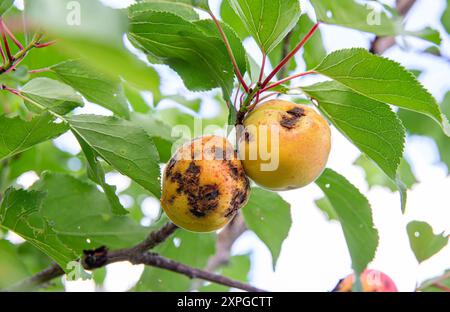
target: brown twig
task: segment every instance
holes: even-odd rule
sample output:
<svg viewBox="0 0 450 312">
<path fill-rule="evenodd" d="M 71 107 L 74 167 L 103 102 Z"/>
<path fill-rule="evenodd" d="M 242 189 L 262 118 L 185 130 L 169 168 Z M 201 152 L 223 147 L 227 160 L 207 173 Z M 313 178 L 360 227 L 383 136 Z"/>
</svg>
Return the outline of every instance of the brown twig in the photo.
<svg viewBox="0 0 450 312">
<path fill-rule="evenodd" d="M 372 53 L 381 55 L 387 50 L 396 44 L 395 37 L 381 37 L 377 36 L 372 42 L 370 48 L 370 52 Z M 396 8 L 400 16 L 404 16 L 408 14 L 408 13 L 416 2 L 416 0 L 396 0 Z"/>
<path fill-rule="evenodd" d="M 124 261 L 128 261 L 133 264 L 142 264 L 159 268 L 185 275 L 191 278 L 197 278 L 239 289 L 250 291 L 264 291 L 254 287 L 204 270 L 197 269 L 161 256 L 157 254 L 148 252 L 148 250 L 155 247 L 165 241 L 177 228 L 174 224 L 168 223 L 158 230 L 153 232 L 141 243 L 133 247 L 109 252 L 105 246 L 95 250 L 85 251 L 81 263 L 86 270 L 92 270 L 103 267 L 109 264 Z M 10 291 L 20 291 L 31 290 L 56 278 L 63 275 L 65 273 L 59 265 L 53 263 L 53 265 L 34 276 L 8 289 Z"/>
</svg>

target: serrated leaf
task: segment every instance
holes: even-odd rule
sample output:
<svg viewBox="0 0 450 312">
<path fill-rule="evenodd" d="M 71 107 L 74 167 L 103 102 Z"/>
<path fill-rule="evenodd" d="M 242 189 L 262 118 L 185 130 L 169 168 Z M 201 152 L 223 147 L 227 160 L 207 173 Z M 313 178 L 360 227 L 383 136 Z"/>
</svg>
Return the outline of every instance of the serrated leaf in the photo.
<svg viewBox="0 0 450 312">
<path fill-rule="evenodd" d="M 391 179 L 395 180 L 396 172 L 402 156 L 403 152 L 405 137 L 405 131 L 400 121 L 388 105 L 364 96 L 336 82 L 331 81 L 301 88 L 305 93 L 317 101 L 319 110 L 326 116 L 333 125 L 364 153 L 370 157 Z"/>
<path fill-rule="evenodd" d="M 130 122 L 113 117 L 109 117 L 92 115 L 78 115 L 68 119 L 71 129 L 78 135 L 102 158 L 114 168 L 121 173 L 129 177 L 159 198 L 161 193 L 160 186 L 160 178 L 159 155 L 153 141 L 144 130 Z"/>
<path fill-rule="evenodd" d="M 14 4 L 14 0 L 2 0 L 0 4 L 0 17 L 6 13 L 13 5 Z"/>
<path fill-rule="evenodd" d="M 198 13 L 191 6 L 186 3 L 174 1 L 154 0 L 147 0 L 144 2 L 140 2 L 133 5 L 128 8 L 131 16 L 137 14 L 144 13 L 149 11 L 168 12 L 178 15 L 183 18 L 189 21 L 194 21 L 199 19 Z"/>
<path fill-rule="evenodd" d="M 333 79 L 341 83 L 359 93 L 372 99 L 424 114 L 430 117 L 440 124 L 446 134 L 450 137 L 450 125 L 447 119 L 442 113 L 436 101 L 430 93 L 419 83 L 415 77 L 399 64 L 393 61 L 370 53 L 364 49 L 357 48 L 340 50 L 329 54 L 324 60 L 316 69 L 316 71 Z"/>
<path fill-rule="evenodd" d="M 118 215 L 124 215 L 128 213 L 124 208 L 120 202 L 118 197 L 116 194 L 116 187 L 110 185 L 106 183 L 105 178 L 105 173 L 102 165 L 97 158 L 96 152 L 92 149 L 86 141 L 79 135 L 75 133 L 75 135 L 78 141 L 87 160 L 87 174 L 90 179 L 101 186 L 110 204 L 111 210 L 112 213 Z"/>
<path fill-rule="evenodd" d="M 51 69 L 63 82 L 69 85 L 79 92 L 89 101 L 100 105 L 110 110 L 120 116 L 125 118 L 129 118 L 129 111 L 127 102 L 122 85 L 119 79 L 113 79 L 108 75 L 102 73 L 87 66 L 78 60 L 71 60 L 52 66 Z"/>
<path fill-rule="evenodd" d="M 28 106 L 32 111 L 42 113 L 45 109 L 56 113 L 62 115 L 66 114 L 76 108 L 84 105 L 82 98 L 76 92 L 73 88 L 65 84 L 55 80 L 47 78 L 35 78 L 27 83 L 21 88 L 20 92 L 25 99 L 25 102 L 30 104 Z"/>
<path fill-rule="evenodd" d="M 151 60 L 168 65 L 179 74 L 187 88 L 193 91 L 201 91 L 221 87 L 226 98 L 230 97 L 234 79 L 234 72 L 224 44 L 219 38 L 208 36 L 196 25 L 174 14 L 151 11 L 131 16 L 129 36 L 132 42 L 151 56 Z"/>
<path fill-rule="evenodd" d="M 0 116 L 0 160 L 13 156 L 24 151 L 37 144 L 55 138 L 68 130 L 68 126 L 66 124 L 62 123 L 57 124 L 53 122 L 54 118 L 48 114 L 44 114 L 27 121 L 23 120 L 18 117 L 8 118 L 5 116 Z"/>
<path fill-rule="evenodd" d="M 409 238 L 411 248 L 414 253 L 417 260 L 420 263 L 430 258 L 442 249 L 447 245 L 449 240 L 449 235 L 445 236 L 444 233 L 439 234 L 435 235 L 432 228 L 428 223 L 419 221 L 413 221 L 407 224 L 407 230 Z"/>
<path fill-rule="evenodd" d="M 334 209 L 340 221 L 352 260 L 352 267 L 357 275 L 361 274 L 367 266 L 373 259 L 378 245 L 378 233 L 373 224 L 371 208 L 367 198 L 354 186 L 344 177 L 330 169 L 326 169 L 316 182 L 316 183 L 322 190 Z"/>
<path fill-rule="evenodd" d="M 147 230 L 128 217 L 118 216 L 113 216 L 110 212 L 109 204 L 104 194 L 100 192 L 94 184 L 87 183 L 68 175 L 60 174 L 46 174 L 33 186 L 31 191 L 9 189 L 5 194 L 5 198 L 0 209 L 0 225 L 18 234 L 52 258 L 67 272 L 71 271 L 69 264 L 80 257 L 83 250 L 96 248 L 103 246 L 113 249 L 125 248 L 133 245 L 145 238 Z"/>
<path fill-rule="evenodd" d="M 263 53 L 268 54 L 273 50 L 297 23 L 301 13 L 299 0 L 280 0 L 262 1 L 240 0 L 227 0 L 237 15 L 241 18 L 249 33 L 253 36 Z"/>
<path fill-rule="evenodd" d="M 205 267 L 210 256 L 214 255 L 215 247 L 216 234 L 210 233 L 200 235 L 180 229 L 164 243 L 156 247 L 154 251 L 164 256 L 179 262 L 201 269 Z M 140 280 L 136 286 L 136 291 L 188 291 L 191 287 L 192 281 L 185 276 L 169 271 L 150 267 L 146 267 L 142 275 Z"/>
<path fill-rule="evenodd" d="M 237 64 L 242 75 L 246 72 L 247 62 L 246 58 L 247 56 L 246 52 L 241 41 L 231 27 L 224 23 L 221 23 L 221 26 L 228 40 Z M 222 41 L 222 39 L 218 30 L 216 26 L 212 20 L 201 20 L 193 23 L 200 29 L 208 36 L 213 36 Z"/>
<path fill-rule="evenodd" d="M 272 255 L 272 264 L 274 270 L 284 241 L 288 235 L 292 222 L 290 211 L 290 204 L 283 200 L 281 196 L 276 193 L 264 190 L 260 188 L 252 188 L 252 190 L 248 204 L 242 209 L 242 211 L 247 227 L 255 233 L 265 244 L 269 249 Z"/>
<path fill-rule="evenodd" d="M 15 190 L 11 188 L 5 192 L 0 211 L 0 225 L 4 228 L 12 231 L 19 235 L 28 241 L 48 255 L 64 268 L 66 264 L 72 260 L 77 258 L 77 254 L 60 240 L 48 220 L 41 214 L 42 204 L 45 193 L 41 192 L 29 192 L 22 190 Z"/>
</svg>

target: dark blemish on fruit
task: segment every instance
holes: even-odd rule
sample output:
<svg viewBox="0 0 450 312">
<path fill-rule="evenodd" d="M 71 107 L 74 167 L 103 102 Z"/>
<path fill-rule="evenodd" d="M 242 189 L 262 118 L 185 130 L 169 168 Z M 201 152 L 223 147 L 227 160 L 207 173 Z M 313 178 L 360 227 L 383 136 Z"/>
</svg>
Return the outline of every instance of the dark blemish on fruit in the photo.
<svg viewBox="0 0 450 312">
<path fill-rule="evenodd" d="M 287 111 L 287 115 L 283 115 L 281 122 L 280 120 L 280 125 L 288 129 L 290 129 L 294 128 L 301 117 L 306 116 L 304 109 L 299 107 L 296 107 L 292 109 Z"/>
<path fill-rule="evenodd" d="M 248 143 L 253 140 L 252 135 L 246 130 L 245 129 L 244 136 L 245 142 Z"/>
<path fill-rule="evenodd" d="M 233 178 L 233 179 L 238 180 L 239 178 L 239 173 L 240 175 L 239 169 L 238 167 L 234 165 L 232 161 L 227 161 L 226 163 L 228 167 Z"/>
<path fill-rule="evenodd" d="M 233 195 L 232 198 L 230 202 L 230 205 L 225 214 L 225 217 L 229 218 L 234 216 L 239 209 L 240 209 L 247 199 L 248 194 L 248 190 L 246 189 L 244 190 L 236 189 L 233 191 Z"/>
<path fill-rule="evenodd" d="M 172 157 L 167 165 L 166 170 L 166 177 L 169 178 L 170 178 L 173 173 L 172 171 L 176 163 L 175 157 L 173 157 L 173 159 Z"/>
<path fill-rule="evenodd" d="M 220 195 L 218 186 L 214 184 L 215 185 L 208 185 L 200 187 L 197 194 L 192 194 L 188 196 L 188 201 L 191 207 L 190 212 L 197 217 L 203 217 L 211 211 L 215 210 L 219 204 L 219 195 Z"/>
</svg>

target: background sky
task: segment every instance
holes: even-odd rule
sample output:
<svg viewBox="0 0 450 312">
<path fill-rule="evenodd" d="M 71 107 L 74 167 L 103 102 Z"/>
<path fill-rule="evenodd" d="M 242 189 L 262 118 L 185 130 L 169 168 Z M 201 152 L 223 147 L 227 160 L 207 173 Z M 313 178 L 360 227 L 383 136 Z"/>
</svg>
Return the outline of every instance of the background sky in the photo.
<svg viewBox="0 0 450 312">
<path fill-rule="evenodd" d="M 410 248 L 405 225 L 412 220 L 427 221 L 436 232 L 450 234 L 450 209 L 449 201 L 450 179 L 445 166 L 440 164 L 436 146 L 431 139 L 415 136 L 407 138 L 406 155 L 419 182 L 409 193 L 406 215 L 401 214 L 399 194 L 382 187 L 374 187 L 369 192 L 362 168 L 351 165 L 361 153 L 333 128 L 333 145 L 328 166 L 342 174 L 367 196 L 372 206 L 374 222 L 379 232 L 380 240 L 375 259 L 369 267 L 386 273 L 394 280 L 400 291 L 413 291 L 416 283 L 441 274 L 450 267 L 450 245 L 419 266 Z M 351 272 L 351 261 L 340 225 L 335 222 L 328 222 L 313 202 L 322 196 L 322 192 L 313 184 L 302 189 L 280 193 L 291 205 L 293 224 L 288 237 L 284 243 L 275 271 L 273 271 L 270 252 L 254 233 L 245 233 L 236 243 L 233 249 L 234 254 L 250 253 L 252 258 L 250 282 L 257 287 L 275 291 L 329 291 L 335 286 L 338 280 Z M 401 45 L 390 49 L 385 55 L 412 69 L 422 69 L 421 81 L 440 102 L 450 87 L 450 63 L 435 57 L 406 51 L 409 47 L 420 48 L 428 45 L 418 39 L 402 38 Z M 442 52 L 450 57 L 450 38 L 443 29 L 439 21 L 445 6 L 445 0 L 419 0 L 410 13 L 406 22 L 408 31 L 430 26 L 440 30 L 443 37 Z M 352 47 L 369 47 L 372 35 L 335 26 L 320 25 L 327 52 Z M 105 283 L 105 290 L 127 291 L 138 279 L 144 267 L 124 263 L 108 266 L 108 273 Z M 179 77 L 166 66 L 156 66 L 162 77 L 162 90 L 164 94 L 182 94 L 188 97 L 197 97 L 198 93 L 193 94 L 184 87 Z M 70 133 L 56 140 L 57 146 L 75 154 L 81 150 Z M 209 99 L 214 92 L 202 92 L 203 104 L 202 115 L 213 115 L 217 108 Z M 96 290 L 91 281 L 66 283 L 67 291 Z M 149 220 L 159 213 L 158 201 L 150 200 L 144 203 L 143 209 Z M 108 176 L 108 183 L 118 185 L 119 189 L 125 187 L 129 181 L 117 174 Z M 98 106 L 90 104 L 77 112 L 84 113 L 111 114 Z M 258 61 L 261 57 L 255 43 L 250 39 L 245 41 L 245 46 Z M 106 4 L 116 7 L 127 7 L 133 0 L 101 0 Z M 29 186 L 38 177 L 32 173 L 27 173 L 20 180 L 23 186 Z M 218 16 L 220 0 L 210 0 L 210 4 Z M 314 18 L 314 13 L 305 1 L 301 1 L 303 9 Z M 306 78 L 296 83 L 309 84 L 318 80 Z M 161 107 L 174 105 L 166 100 Z M 396 1 L 392 0 L 382 2 L 391 4 Z M 12 235 L 11 240 L 18 239 Z"/>
</svg>

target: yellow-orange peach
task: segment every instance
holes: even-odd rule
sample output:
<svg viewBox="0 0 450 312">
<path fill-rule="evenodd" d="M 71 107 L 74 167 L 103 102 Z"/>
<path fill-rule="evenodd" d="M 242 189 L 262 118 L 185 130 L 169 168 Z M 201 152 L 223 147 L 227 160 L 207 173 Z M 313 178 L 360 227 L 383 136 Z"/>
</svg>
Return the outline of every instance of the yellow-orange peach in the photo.
<svg viewBox="0 0 450 312">
<path fill-rule="evenodd" d="M 209 232 L 219 229 L 224 226 L 233 218 L 237 211 L 245 205 L 248 199 L 250 189 L 248 180 L 243 169 L 242 164 L 230 142 L 224 138 L 216 136 L 205 136 L 187 143 L 180 147 L 166 166 L 163 177 L 163 189 L 161 203 L 166 214 L 176 225 L 188 230 L 198 232 Z"/>
<path fill-rule="evenodd" d="M 331 146 L 331 135 L 329 126 L 326 120 L 311 107 L 281 100 L 271 100 L 258 107 L 248 115 L 244 121 L 245 130 L 239 141 L 239 152 L 247 175 L 255 182 L 265 188 L 277 191 L 299 188 L 307 185 L 314 181 L 323 171 L 327 162 Z"/>
</svg>

